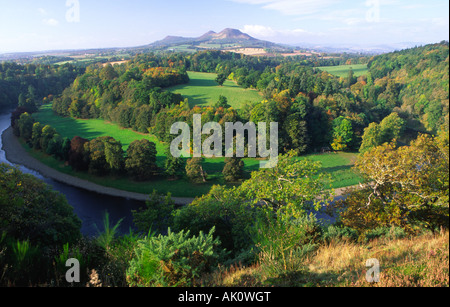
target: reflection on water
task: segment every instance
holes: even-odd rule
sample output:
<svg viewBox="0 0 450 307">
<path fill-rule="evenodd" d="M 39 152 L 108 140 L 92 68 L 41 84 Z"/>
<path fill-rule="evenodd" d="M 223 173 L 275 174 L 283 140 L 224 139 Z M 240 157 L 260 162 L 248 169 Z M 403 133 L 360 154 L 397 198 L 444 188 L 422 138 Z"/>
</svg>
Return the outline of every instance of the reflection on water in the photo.
<svg viewBox="0 0 450 307">
<path fill-rule="evenodd" d="M 26 173 L 31 174 L 42 180 L 54 188 L 53 189 L 60 192 L 65 195 L 69 203 L 74 209 L 74 211 L 82 221 L 82 233 L 88 236 L 93 236 L 97 234 L 99 230 L 103 231 L 103 219 L 105 211 L 109 212 L 110 218 L 113 225 L 121 219 L 124 219 L 119 230 L 122 233 L 128 233 L 130 229 L 134 228 L 131 211 L 145 205 L 143 202 L 116 197 L 107 196 L 77 188 L 44 177 L 40 174 L 34 171 L 28 169 L 22 166 L 18 166 L 20 170 Z M 0 113 L 0 134 L 10 126 L 10 113 Z M 0 137 L 0 163 L 7 163 L 13 165 L 5 158 L 5 153 L 2 149 L 2 141 Z"/>
</svg>

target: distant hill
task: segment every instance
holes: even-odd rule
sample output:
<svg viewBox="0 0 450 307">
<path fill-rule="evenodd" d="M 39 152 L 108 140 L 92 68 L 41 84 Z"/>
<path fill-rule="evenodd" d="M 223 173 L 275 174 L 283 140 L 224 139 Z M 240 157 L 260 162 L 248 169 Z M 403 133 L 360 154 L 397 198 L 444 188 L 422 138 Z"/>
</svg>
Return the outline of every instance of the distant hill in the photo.
<svg viewBox="0 0 450 307">
<path fill-rule="evenodd" d="M 199 37 L 195 38 L 190 37 L 168 36 L 163 39 L 150 44 L 145 47 L 151 48 L 172 47 L 185 44 L 190 44 L 194 45 L 199 44 L 207 45 L 209 44 L 213 45 L 218 44 L 239 45 L 241 47 L 270 48 L 285 49 L 283 46 L 270 42 L 261 40 L 251 37 L 251 36 L 236 29 L 228 28 L 218 33 L 210 31 Z"/>
</svg>

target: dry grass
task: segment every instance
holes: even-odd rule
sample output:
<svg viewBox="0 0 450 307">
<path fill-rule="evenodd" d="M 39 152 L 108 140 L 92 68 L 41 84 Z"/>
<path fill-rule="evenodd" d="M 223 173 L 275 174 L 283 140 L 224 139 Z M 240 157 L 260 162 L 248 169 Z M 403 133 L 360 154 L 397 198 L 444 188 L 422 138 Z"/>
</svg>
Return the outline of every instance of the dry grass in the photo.
<svg viewBox="0 0 450 307">
<path fill-rule="evenodd" d="M 130 61 L 128 60 L 124 60 L 120 61 L 117 61 L 105 63 L 102 66 L 104 67 L 110 64 L 110 65 L 114 66 L 115 65 L 119 65 L 124 64 Z"/>
<path fill-rule="evenodd" d="M 390 287 L 413 287 L 449 286 L 449 233 L 445 232 L 438 235 L 426 235 L 405 239 L 389 241 L 375 241 L 367 245 L 349 243 L 333 244 L 320 248 L 315 256 L 309 259 L 309 269 L 311 273 L 324 276 L 333 276 L 330 286 L 344 286 L 363 287 L 367 286 Z M 373 258 L 378 260 L 381 266 L 380 283 L 369 284 L 366 280 L 366 261 Z"/>
<path fill-rule="evenodd" d="M 221 270 L 210 276 L 209 283 L 218 286 L 250 287 L 257 286 L 295 286 L 332 287 L 449 287 L 449 232 L 443 232 L 436 235 L 429 234 L 407 239 L 391 240 L 379 240 L 366 244 L 362 244 L 346 242 L 334 243 L 320 247 L 315 253 L 305 260 L 304 265 L 307 269 L 297 272 L 292 272 L 283 276 L 266 276 L 262 267 L 256 266 L 247 268 L 237 267 Z M 381 266 L 380 279 L 379 283 L 367 283 L 366 278 L 366 260 L 374 258 L 379 260 Z"/>
</svg>

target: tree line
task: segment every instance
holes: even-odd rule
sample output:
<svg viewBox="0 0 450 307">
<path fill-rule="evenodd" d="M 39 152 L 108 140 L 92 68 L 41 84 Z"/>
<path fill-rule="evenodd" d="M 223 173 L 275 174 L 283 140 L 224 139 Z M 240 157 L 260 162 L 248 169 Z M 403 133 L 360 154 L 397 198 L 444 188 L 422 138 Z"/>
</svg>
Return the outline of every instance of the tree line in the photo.
<svg viewBox="0 0 450 307">
<path fill-rule="evenodd" d="M 0 64 L 0 109 L 12 109 L 18 106 L 25 107 L 31 112 L 37 111 L 37 107 L 41 105 L 43 101 L 48 102 L 52 101 L 53 97 L 58 95 L 74 81 L 77 76 L 84 73 L 84 69 L 68 64 L 60 66 L 40 64 L 30 64 L 20 65 L 13 62 L 4 62 Z"/>
<path fill-rule="evenodd" d="M 207 175 L 203 168 L 203 159 L 199 158 L 185 159 L 173 156 L 167 148 L 166 156 L 163 167 L 158 166 L 157 161 L 158 154 L 156 144 L 146 139 L 136 140 L 131 143 L 125 152 L 121 143 L 110 136 L 100 137 L 90 140 L 76 136 L 71 139 L 61 136 L 53 127 L 36 122 L 33 117 L 22 109 L 18 109 L 13 113 L 12 122 L 13 131 L 16 136 L 21 138 L 32 148 L 67 163 L 76 171 L 88 173 L 95 176 L 101 176 L 127 177 L 137 181 L 148 181 L 163 176 L 173 180 L 185 177 L 195 183 L 206 182 Z M 230 182 L 236 182 L 243 179 L 244 164 L 242 159 L 236 158 L 227 159 L 223 172 L 225 181 Z"/>
</svg>

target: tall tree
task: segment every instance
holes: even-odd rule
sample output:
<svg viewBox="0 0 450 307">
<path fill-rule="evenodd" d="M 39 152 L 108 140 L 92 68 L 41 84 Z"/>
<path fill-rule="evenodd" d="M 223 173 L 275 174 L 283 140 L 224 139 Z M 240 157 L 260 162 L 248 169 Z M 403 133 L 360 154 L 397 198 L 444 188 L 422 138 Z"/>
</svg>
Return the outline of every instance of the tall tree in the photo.
<svg viewBox="0 0 450 307">
<path fill-rule="evenodd" d="M 105 142 L 105 153 L 106 161 L 109 166 L 110 170 L 113 174 L 121 174 L 124 169 L 125 160 L 122 145 L 119 141 L 112 139 L 111 139 Z"/>
<path fill-rule="evenodd" d="M 79 171 L 83 171 L 88 169 L 89 159 L 85 152 L 85 144 L 89 142 L 89 140 L 82 138 L 78 136 L 76 136 L 71 140 L 70 145 L 70 149 L 68 155 L 68 161 L 70 166 L 75 170 Z"/>
<path fill-rule="evenodd" d="M 137 140 L 132 142 L 129 147 L 127 151 L 127 157 L 125 163 L 125 168 L 129 175 L 133 178 L 138 181 L 145 181 L 151 179 L 156 175 L 158 170 L 156 162 L 156 158 L 157 154 L 156 145 L 152 142 L 145 139 Z"/>
<path fill-rule="evenodd" d="M 354 141 L 354 133 L 351 121 L 347 118 L 340 116 L 342 117 L 337 118 L 333 123 L 334 126 L 333 135 L 334 138 L 332 146 L 334 150 L 339 151 L 344 151 L 349 149 Z"/>
<path fill-rule="evenodd" d="M 169 147 L 166 153 L 166 158 L 164 170 L 166 175 L 170 178 L 172 179 L 176 179 L 182 177 L 185 171 L 185 164 L 182 158 L 180 157 L 175 157 L 171 154 L 170 149 Z"/>
</svg>

